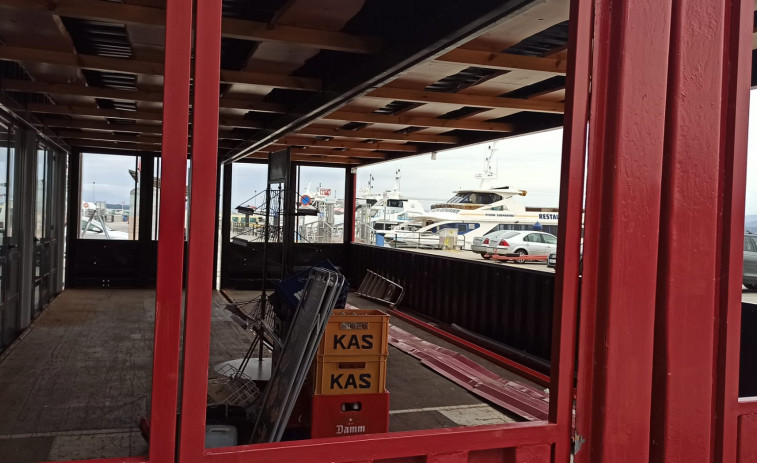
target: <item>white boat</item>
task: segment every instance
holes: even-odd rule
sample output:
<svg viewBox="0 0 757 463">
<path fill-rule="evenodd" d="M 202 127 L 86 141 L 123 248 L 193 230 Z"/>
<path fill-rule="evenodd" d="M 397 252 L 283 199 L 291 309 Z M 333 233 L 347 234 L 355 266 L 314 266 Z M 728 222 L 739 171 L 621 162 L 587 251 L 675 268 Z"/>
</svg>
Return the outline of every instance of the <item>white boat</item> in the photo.
<svg viewBox="0 0 757 463">
<path fill-rule="evenodd" d="M 400 188 L 401 177 L 399 168 L 395 173 L 395 183 L 392 189 L 379 194 L 373 194 L 373 175 L 369 177 L 368 187 L 360 190 L 357 199 L 358 208 L 362 207 L 357 214 L 357 222 L 358 238 L 371 242 L 375 242 L 375 235 L 381 235 L 398 226 L 408 223 L 415 222 L 417 218 L 426 214 L 421 202 L 407 197 L 401 193 Z M 419 225 L 412 228 L 419 228 Z"/>
<path fill-rule="evenodd" d="M 498 180 L 490 165 L 495 150 L 490 147 L 490 153 L 485 159 L 485 167 L 483 173 L 475 175 L 480 184 L 477 188 L 460 190 L 448 201 L 432 205 L 428 213 L 413 218 L 424 225 L 415 231 L 394 231 L 385 233 L 385 240 L 389 246 L 438 248 L 442 246 L 442 239 L 443 230 L 457 230 L 456 247 L 460 249 L 469 249 L 475 237 L 484 235 L 496 230 L 538 230 L 556 234 L 559 215 L 558 209 L 525 207 L 519 200 L 528 193 L 524 190 L 511 188 L 507 186 L 498 186 Z"/>
</svg>

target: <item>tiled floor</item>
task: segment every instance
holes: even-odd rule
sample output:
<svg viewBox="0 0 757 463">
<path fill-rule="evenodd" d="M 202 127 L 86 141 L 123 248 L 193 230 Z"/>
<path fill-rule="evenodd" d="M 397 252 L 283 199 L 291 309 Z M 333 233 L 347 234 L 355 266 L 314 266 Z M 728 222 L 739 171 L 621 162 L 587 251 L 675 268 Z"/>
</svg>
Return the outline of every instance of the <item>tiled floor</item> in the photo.
<svg viewBox="0 0 757 463">
<path fill-rule="evenodd" d="M 136 428 L 139 418 L 148 414 L 150 397 L 154 319 L 154 290 L 65 290 L 37 320 L 21 341 L 0 356 L 0 462 L 7 463 L 132 456 L 145 454 L 148 448 Z M 509 422 L 513 418 L 493 408 L 465 390 L 419 364 L 418 360 L 391 347 L 387 369 L 387 388 L 391 393 L 390 431 L 399 431 Z M 243 357 L 252 337 L 232 321 L 223 307 L 227 302 L 220 294 L 215 294 L 211 330 L 210 365 Z M 441 346 L 458 350 L 449 344 L 399 320 L 391 319 L 392 324 Z M 505 378 L 514 379 L 514 375 L 473 355 L 463 353 Z M 350 295 L 350 302 L 362 308 L 382 308 L 370 302 Z M 252 299 L 256 293 L 229 290 L 229 295 L 236 300 Z"/>
</svg>

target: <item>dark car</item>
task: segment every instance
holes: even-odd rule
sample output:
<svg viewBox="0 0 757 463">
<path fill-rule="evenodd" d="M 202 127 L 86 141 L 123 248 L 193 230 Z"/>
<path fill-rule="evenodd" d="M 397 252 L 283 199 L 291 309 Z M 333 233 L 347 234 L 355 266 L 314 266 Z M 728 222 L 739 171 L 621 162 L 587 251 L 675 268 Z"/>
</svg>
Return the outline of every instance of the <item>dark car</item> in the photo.
<svg viewBox="0 0 757 463">
<path fill-rule="evenodd" d="M 747 232 L 744 239 L 743 264 L 743 283 L 749 290 L 757 290 L 757 234 Z"/>
</svg>

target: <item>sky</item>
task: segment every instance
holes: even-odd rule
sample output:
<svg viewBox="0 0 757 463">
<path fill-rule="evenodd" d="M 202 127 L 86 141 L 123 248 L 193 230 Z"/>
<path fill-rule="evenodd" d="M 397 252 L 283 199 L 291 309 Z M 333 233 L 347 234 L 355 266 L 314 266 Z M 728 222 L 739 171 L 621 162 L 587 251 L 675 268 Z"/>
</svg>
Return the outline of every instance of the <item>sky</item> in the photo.
<svg viewBox="0 0 757 463">
<path fill-rule="evenodd" d="M 493 167 L 503 185 L 528 191 L 522 201 L 528 206 L 557 207 L 558 203 L 562 129 L 448 150 L 438 151 L 435 160 L 428 154 L 375 164 L 357 169 L 357 190 L 367 187 L 370 174 L 374 179 L 374 192 L 379 193 L 394 187 L 396 170 L 400 170 L 400 189 L 407 197 L 420 200 L 425 204 L 450 199 L 456 189 L 477 187 L 478 182 L 473 176 L 483 170 L 485 157 L 491 146 L 496 150 Z M 92 200 L 93 180 L 97 200 L 112 203 L 128 202 L 133 183 L 127 169 L 134 169 L 134 158 L 129 156 L 109 156 L 86 154 L 83 166 L 83 199 Z M 233 168 L 232 208 L 243 203 L 265 188 L 266 169 L 264 165 L 236 163 Z M 344 198 L 344 169 L 323 167 L 303 167 L 301 171 L 300 193 L 304 194 L 310 184 L 310 193 L 320 186 L 331 189 L 336 198 Z M 749 148 L 747 176 L 746 215 L 757 215 L 757 111 L 751 111 L 749 123 Z M 751 92 L 751 107 L 757 107 L 757 89 Z M 86 162 L 87 157 L 93 161 L 96 155 L 98 162 Z"/>
</svg>

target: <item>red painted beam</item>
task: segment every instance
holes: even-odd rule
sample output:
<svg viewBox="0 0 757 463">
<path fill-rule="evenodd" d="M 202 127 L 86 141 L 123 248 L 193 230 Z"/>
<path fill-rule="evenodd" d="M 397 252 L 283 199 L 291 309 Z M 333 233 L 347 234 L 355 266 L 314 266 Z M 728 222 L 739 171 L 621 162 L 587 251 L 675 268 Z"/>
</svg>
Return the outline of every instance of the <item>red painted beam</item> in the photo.
<svg viewBox="0 0 757 463">
<path fill-rule="evenodd" d="M 454 428 L 320 439 L 305 441 L 286 442 L 207 450 L 205 459 L 206 463 L 271 463 L 294 462 L 323 463 L 363 463 L 376 461 L 404 461 L 404 458 L 433 455 L 524 447 L 528 446 L 553 444 L 557 436 L 557 427 L 551 424 L 535 423 L 514 423 L 495 426 L 485 426 L 462 428 Z M 511 461 L 500 455 L 498 459 L 460 459 L 459 462 L 494 461 Z"/>
<path fill-rule="evenodd" d="M 716 289 L 718 251 L 718 229 L 721 211 L 717 199 L 720 186 L 720 171 L 722 96 L 724 23 L 726 2 L 719 0 L 678 0 L 673 3 L 665 132 L 665 154 L 662 175 L 664 180 L 661 199 L 657 285 L 657 317 L 655 321 L 651 450 L 650 461 L 661 462 L 674 461 L 707 462 L 713 453 L 714 397 L 717 318 Z"/>
<path fill-rule="evenodd" d="M 565 118 L 563 133 L 563 144 L 559 207 L 561 218 L 558 230 L 558 258 L 556 271 L 551 355 L 549 421 L 557 424 L 560 430 L 560 437 L 554 447 L 554 462 L 566 462 L 570 460 L 574 419 L 574 382 L 579 296 L 580 244 L 582 236 L 585 165 L 586 127 L 589 117 L 592 29 L 592 0 L 571 0 L 570 5 L 570 31 L 568 47 Z"/>
<path fill-rule="evenodd" d="M 649 456 L 655 305 L 658 230 L 659 226 L 669 34 L 672 0 L 595 0 L 591 112 L 590 121 L 580 333 L 576 432 L 587 440 L 575 458 L 575 462 L 647 462 Z"/>
<path fill-rule="evenodd" d="M 715 441 L 717 458 L 723 463 L 737 462 L 738 414 L 757 413 L 757 401 L 738 401 L 738 391 L 740 359 L 741 313 L 741 276 L 743 269 L 743 242 L 749 113 L 754 3 L 750 0 L 728 0 L 726 4 L 726 64 L 725 71 L 728 78 L 724 79 L 722 97 L 728 108 L 722 120 L 721 137 L 724 141 L 724 148 L 720 153 L 725 157 L 719 208 L 723 213 L 723 225 L 719 239 L 720 259 L 719 298 L 720 306 L 718 340 L 718 360 L 716 401 L 717 433 Z"/>
<path fill-rule="evenodd" d="M 166 6 L 165 67 L 163 117 L 161 198 L 159 214 L 160 228 L 158 244 L 154 347 L 152 376 L 151 419 L 152 426 L 149 452 L 150 462 L 173 463 L 176 446 L 176 421 L 178 388 L 182 299 L 182 275 L 184 247 L 184 226 L 189 105 L 190 67 L 192 27 L 192 2 L 180 0 L 168 0 Z"/>
<path fill-rule="evenodd" d="M 183 463 L 203 461 L 204 446 L 211 316 L 212 302 L 214 242 L 216 211 L 217 142 L 218 136 L 221 24 L 221 0 L 198 0 L 196 23 L 192 162 L 186 304 L 181 426 L 179 446 L 179 460 Z"/>
</svg>

